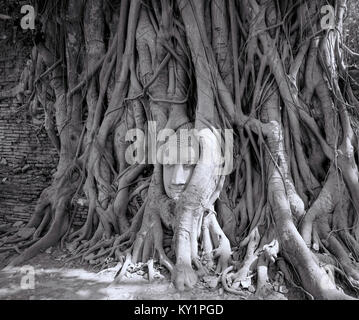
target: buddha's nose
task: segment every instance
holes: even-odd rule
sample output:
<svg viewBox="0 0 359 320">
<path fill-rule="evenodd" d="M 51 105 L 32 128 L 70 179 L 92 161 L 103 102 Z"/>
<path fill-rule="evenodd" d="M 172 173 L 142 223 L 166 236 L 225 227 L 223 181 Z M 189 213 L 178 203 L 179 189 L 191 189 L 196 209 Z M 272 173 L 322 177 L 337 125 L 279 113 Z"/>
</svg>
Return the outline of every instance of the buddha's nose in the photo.
<svg viewBox="0 0 359 320">
<path fill-rule="evenodd" d="M 176 164 L 174 168 L 172 179 L 172 184 L 177 185 L 184 185 L 186 182 L 185 176 L 184 174 L 183 165 L 179 164 Z"/>
</svg>

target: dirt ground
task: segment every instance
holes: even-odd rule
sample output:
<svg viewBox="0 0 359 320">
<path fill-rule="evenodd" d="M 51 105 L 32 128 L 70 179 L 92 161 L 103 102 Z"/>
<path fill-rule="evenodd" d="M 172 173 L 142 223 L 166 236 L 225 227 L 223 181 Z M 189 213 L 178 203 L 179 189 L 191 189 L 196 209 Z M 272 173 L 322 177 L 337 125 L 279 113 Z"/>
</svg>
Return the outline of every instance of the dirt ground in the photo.
<svg viewBox="0 0 359 320">
<path fill-rule="evenodd" d="M 169 274 L 163 269 L 157 269 L 154 282 L 150 284 L 146 278 L 147 274 L 144 268 L 134 268 L 118 283 L 114 284 L 113 281 L 116 271 L 110 269 L 99 272 L 95 272 L 90 265 L 76 261 L 65 263 L 66 255 L 61 250 L 55 250 L 50 253 L 42 253 L 28 262 L 26 266 L 5 270 L 3 268 L 11 257 L 0 256 L 0 300 L 7 300 L 122 300 L 226 300 L 243 299 L 236 295 L 225 293 L 220 286 L 211 290 L 206 282 L 200 281 L 193 290 L 180 293 L 176 290 L 169 280 Z M 25 287 L 30 284 L 26 279 L 29 266 L 33 267 L 35 272 L 33 290 Z M 286 296 L 276 292 L 267 299 L 298 299 L 290 291 Z M 255 295 L 246 290 L 246 299 L 256 299 Z"/>
</svg>

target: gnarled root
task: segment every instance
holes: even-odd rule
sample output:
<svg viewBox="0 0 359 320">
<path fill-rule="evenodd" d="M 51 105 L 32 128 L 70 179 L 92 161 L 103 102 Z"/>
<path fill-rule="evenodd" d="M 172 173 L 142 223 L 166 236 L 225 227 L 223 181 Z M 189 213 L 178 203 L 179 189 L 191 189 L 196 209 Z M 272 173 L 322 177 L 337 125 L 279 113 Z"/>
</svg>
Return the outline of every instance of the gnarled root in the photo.
<svg viewBox="0 0 359 320">
<path fill-rule="evenodd" d="M 231 248 L 229 240 L 226 236 L 223 231 L 220 227 L 216 218 L 214 212 L 209 212 L 203 219 L 202 231 L 204 254 L 206 259 L 209 263 L 210 266 L 214 264 L 213 260 L 217 260 L 217 266 L 215 272 L 218 274 L 223 272 L 228 266 L 230 260 L 231 254 Z"/>
</svg>

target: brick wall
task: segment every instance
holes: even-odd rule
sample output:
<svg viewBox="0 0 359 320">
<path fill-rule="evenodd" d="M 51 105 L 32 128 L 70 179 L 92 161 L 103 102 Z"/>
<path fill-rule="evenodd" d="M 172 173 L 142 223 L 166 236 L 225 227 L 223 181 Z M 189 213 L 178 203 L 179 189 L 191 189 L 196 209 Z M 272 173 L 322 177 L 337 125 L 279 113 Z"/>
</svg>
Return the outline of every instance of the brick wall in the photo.
<svg viewBox="0 0 359 320">
<path fill-rule="evenodd" d="M 35 126 L 27 116 L 27 111 L 24 106 L 14 103 L 9 91 L 17 85 L 31 48 L 27 42 L 18 40 L 18 36 L 22 36 L 14 21 L 6 20 L 0 22 L 1 31 L 0 70 L 0 222 L 13 222 L 19 220 L 27 221 L 33 212 L 38 198 L 42 190 L 51 183 L 51 172 L 55 169 L 57 158 L 56 151 L 50 143 L 44 130 L 39 130 L 39 126 Z M 2 12 L 12 17 L 16 16 L 14 12 Z"/>
<path fill-rule="evenodd" d="M 26 116 L 22 106 L 17 104 L 6 103 L 0 105 L 0 221 L 11 222 L 19 220 L 27 221 L 34 210 L 38 198 L 42 190 L 50 184 L 52 175 L 56 166 L 57 158 L 57 153 L 51 144 L 46 133 L 43 129 L 39 131 Z"/>
<path fill-rule="evenodd" d="M 37 119 L 33 120 L 30 116 L 26 106 L 16 103 L 11 92 L 18 82 L 27 60 L 30 55 L 32 42 L 28 40 L 32 36 L 19 28 L 17 20 L 0 20 L 0 153 L 0 224 L 5 222 L 28 221 L 34 210 L 37 200 L 43 189 L 50 185 L 58 159 L 56 150 L 52 145 L 41 123 L 42 115 L 37 115 Z M 15 4 L 13 8 L 1 12 L 14 18 L 19 15 L 20 7 L 26 1 L 7 0 L 7 4 Z M 77 213 L 75 217 L 74 225 L 81 225 L 87 213 L 86 207 L 78 207 Z M 0 0 L 0 8 L 4 2 L 4 0 Z"/>
<path fill-rule="evenodd" d="M 23 69 L 27 54 L 29 53 L 28 48 L 22 48 L 19 44 L 15 44 L 13 48 L 5 46 L 1 48 L 0 53 L 0 91 L 7 91 L 10 89 L 15 87 L 19 79 L 21 72 Z"/>
<path fill-rule="evenodd" d="M 50 185 L 56 166 L 58 159 L 57 151 L 52 145 L 43 127 L 29 117 L 24 105 L 6 100 L 4 104 L 0 100 L 0 224 L 6 222 L 27 221 L 33 213 L 36 205 L 37 200 L 43 189 Z M 87 215 L 87 207 L 78 206 L 73 224 L 76 226 L 82 225 Z"/>
</svg>

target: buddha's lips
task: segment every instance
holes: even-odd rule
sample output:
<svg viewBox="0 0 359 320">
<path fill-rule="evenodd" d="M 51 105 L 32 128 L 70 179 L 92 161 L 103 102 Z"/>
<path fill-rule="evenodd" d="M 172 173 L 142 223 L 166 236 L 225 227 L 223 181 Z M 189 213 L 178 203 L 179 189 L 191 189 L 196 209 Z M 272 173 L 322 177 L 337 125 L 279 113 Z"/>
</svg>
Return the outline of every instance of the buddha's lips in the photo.
<svg viewBox="0 0 359 320">
<path fill-rule="evenodd" d="M 170 186 L 169 189 L 173 192 L 178 193 L 182 192 L 185 188 L 184 184 L 183 186 L 174 186 L 176 187 Z"/>
</svg>

